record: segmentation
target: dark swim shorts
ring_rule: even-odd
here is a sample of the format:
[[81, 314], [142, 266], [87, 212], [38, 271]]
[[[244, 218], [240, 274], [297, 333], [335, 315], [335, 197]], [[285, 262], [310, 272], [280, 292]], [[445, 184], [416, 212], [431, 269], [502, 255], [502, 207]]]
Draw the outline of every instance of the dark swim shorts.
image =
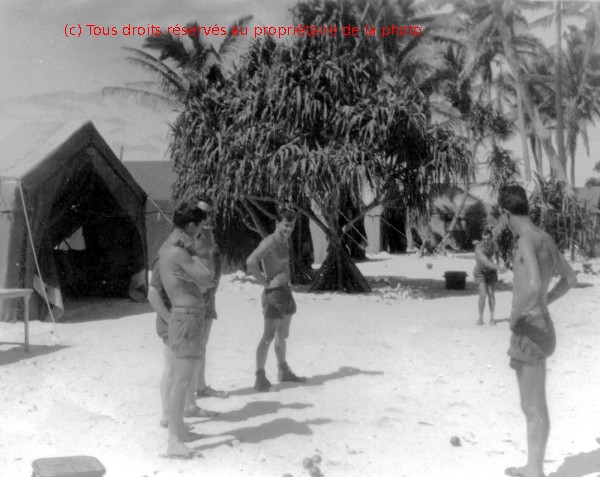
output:
[[508, 354], [511, 358], [510, 365], [513, 369], [518, 369], [524, 364], [535, 364], [545, 359], [553, 354], [556, 346], [556, 336], [553, 323], [549, 315], [536, 314], [515, 318], [510, 320], [510, 327], [512, 332]]
[[492, 269], [482, 269], [476, 266], [473, 272], [474, 278], [476, 283], [485, 283], [486, 285], [490, 285], [495, 284], [498, 280], [498, 275], [496, 270]]
[[172, 307], [171, 316], [168, 327], [168, 345], [171, 349], [177, 358], [184, 358], [201, 359], [204, 353], [203, 346], [203, 341], [206, 330], [206, 307]]
[[266, 319], [283, 319], [285, 315], [290, 315], [296, 313], [296, 304], [292, 295], [291, 288], [287, 287], [283, 287], [279, 288], [267, 289], [263, 290], [262, 298], [263, 314]]

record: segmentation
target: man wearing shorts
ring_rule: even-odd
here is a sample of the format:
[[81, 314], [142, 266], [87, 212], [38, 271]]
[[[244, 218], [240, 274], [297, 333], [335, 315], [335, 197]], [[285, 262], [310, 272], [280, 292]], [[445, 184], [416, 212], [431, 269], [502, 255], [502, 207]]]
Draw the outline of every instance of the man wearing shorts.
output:
[[[545, 393], [546, 369], [546, 360], [554, 351], [556, 340], [553, 324], [547, 306], [567, 293], [577, 282], [575, 273], [557, 247], [550, 235], [536, 227], [529, 217], [526, 193], [522, 187], [515, 185], [502, 188], [498, 200], [503, 216], [511, 230], [518, 237], [515, 244], [513, 267], [514, 274], [512, 307], [510, 321], [511, 336], [509, 350], [510, 366], [516, 370], [522, 409], [526, 418], [528, 449], [528, 460], [524, 467], [510, 467], [505, 470], [506, 475], [530, 477], [542, 477], [545, 452], [549, 433], [549, 418]], [[555, 271], [561, 278], [548, 293], [549, 285]]]
[[[168, 323], [170, 318], [171, 304], [162, 284], [157, 259], [152, 270], [152, 276], [148, 292], [148, 300], [156, 314], [156, 329], [158, 336], [163, 340], [164, 368], [159, 385], [161, 401], [162, 415], [160, 422], [161, 427], [168, 428], [168, 404], [172, 389], [174, 371], [173, 370], [174, 356], [172, 351], [168, 346]], [[204, 375], [206, 356], [206, 345], [210, 331], [212, 320], [217, 318], [215, 306], [215, 295], [219, 280], [215, 276], [215, 286], [204, 293], [203, 300], [207, 303], [206, 328], [204, 343], [204, 358], [199, 360], [197, 373], [195, 373], [195, 380], [199, 383], [203, 383], [204, 395], [219, 397], [228, 397], [228, 393], [214, 390], [205, 384]], [[194, 381], [188, 389], [184, 417], [213, 417], [219, 414], [196, 406], [195, 399], [196, 395], [194, 391], [198, 387]], [[200, 255], [204, 252], [195, 247], [196, 254]], [[209, 395], [207, 390], [212, 391]]]
[[214, 271], [196, 256], [193, 246], [201, 240], [205, 240], [209, 233], [212, 238], [212, 231], [206, 228], [209, 217], [209, 209], [200, 202], [187, 202], [179, 205], [175, 211], [173, 218], [174, 229], [159, 251], [159, 270], [164, 288], [172, 305], [168, 326], [168, 347], [173, 351], [173, 386], [168, 408], [169, 437], [167, 455], [173, 457], [188, 457], [194, 454], [193, 450], [184, 444], [188, 432], [183, 422], [186, 396], [199, 360], [203, 358], [206, 327], [206, 311], [207, 305], [202, 298], [202, 293], [213, 286]]
[[[476, 265], [473, 273], [475, 280], [479, 287], [479, 297], [478, 304], [479, 318], [476, 324], [483, 325], [483, 319], [486, 297], [488, 297], [490, 314], [490, 325], [496, 325], [494, 317], [495, 305], [495, 284], [498, 279], [498, 271], [502, 272], [506, 269], [498, 264], [498, 254], [493, 240], [492, 233], [489, 229], [485, 229], [482, 234], [482, 240], [475, 246], [475, 255]], [[494, 263], [494, 257], [497, 261]]]
[[264, 330], [256, 352], [256, 379], [254, 387], [256, 391], [261, 392], [269, 391], [271, 384], [266, 376], [265, 367], [268, 352], [271, 342], [275, 340], [274, 347], [279, 369], [278, 376], [278, 381], [305, 382], [306, 378], [296, 376], [289, 367], [286, 361], [286, 339], [288, 338], [292, 315], [296, 312], [296, 305], [291, 292], [290, 277], [289, 238], [294, 228], [295, 220], [295, 211], [285, 209], [279, 211], [275, 231], [265, 238], [261, 242], [248, 258], [246, 262], [248, 269], [257, 280], [264, 288], [262, 295], [262, 301], [264, 320]]

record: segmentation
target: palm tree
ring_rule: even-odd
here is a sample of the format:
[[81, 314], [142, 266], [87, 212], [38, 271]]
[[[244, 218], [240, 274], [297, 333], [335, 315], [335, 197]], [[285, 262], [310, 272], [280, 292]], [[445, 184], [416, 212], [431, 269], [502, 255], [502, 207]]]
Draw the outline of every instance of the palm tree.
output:
[[[445, 67], [438, 69], [437, 93], [451, 109], [444, 111], [438, 106], [437, 110], [445, 117], [449, 118], [459, 132], [468, 138], [470, 146], [470, 156], [476, 160], [480, 146], [489, 143], [496, 156], [509, 157], [507, 151], [497, 145], [497, 141], [507, 140], [512, 134], [512, 124], [496, 106], [503, 106], [501, 98], [502, 91], [498, 91], [496, 101], [492, 100], [492, 93], [495, 83], [491, 64], [498, 48], [491, 47], [477, 55], [469, 57], [467, 48], [460, 45], [448, 45], [443, 55]], [[468, 200], [470, 184], [476, 180], [476, 161], [471, 165], [471, 173], [467, 176], [463, 185], [465, 190], [462, 200], [453, 210], [453, 218], [437, 248], [443, 253]], [[489, 159], [487, 165], [489, 169]]]
[[565, 38], [565, 86], [565, 122], [567, 137], [567, 149], [570, 160], [571, 185], [575, 186], [575, 160], [578, 137], [582, 138], [588, 157], [590, 152], [587, 130], [588, 126], [594, 123], [594, 119], [600, 117], [600, 51], [597, 47], [600, 43], [600, 37], [595, 36], [600, 32], [589, 22], [584, 31], [574, 27]]
[[[189, 35], [189, 42], [185, 42], [179, 37], [164, 33], [159, 36], [150, 36], [145, 38], [142, 48], [159, 52], [157, 57], [139, 48], [123, 47], [130, 55], [126, 60], [151, 73], [156, 79], [149, 81], [131, 83], [126, 86], [110, 87], [103, 88], [103, 94], [127, 98], [150, 108], [164, 107], [170, 110], [179, 110], [183, 105], [192, 85], [197, 90], [206, 91], [218, 83], [224, 81], [226, 75], [224, 69], [227, 58], [237, 51], [242, 37], [232, 34], [234, 28], [243, 28], [252, 20], [252, 16], [244, 16], [232, 24], [227, 30], [227, 34], [217, 49], [211, 45], [207, 45], [199, 35]], [[198, 24], [194, 22], [185, 26], [189, 31], [192, 27], [198, 30]]]
[[[552, 144], [551, 137], [527, 88], [527, 80], [524, 69], [524, 58], [533, 55], [540, 44], [539, 40], [524, 34], [527, 29], [527, 21], [519, 8], [540, 8], [536, 3], [526, 0], [485, 0], [481, 1], [467, 0], [455, 0], [454, 4], [458, 12], [470, 18], [474, 25], [469, 36], [469, 44], [479, 44], [487, 38], [495, 38], [502, 44], [502, 51], [507, 64], [511, 71], [516, 83], [518, 99], [517, 103], [523, 107], [523, 113], [527, 114], [554, 171], [560, 181], [567, 183], [566, 172], [564, 166], [560, 161]], [[530, 180], [530, 169], [528, 158], [524, 153], [525, 167], [525, 179]], [[528, 148], [525, 140], [524, 149]], [[566, 187], [569, 192], [571, 187]]]

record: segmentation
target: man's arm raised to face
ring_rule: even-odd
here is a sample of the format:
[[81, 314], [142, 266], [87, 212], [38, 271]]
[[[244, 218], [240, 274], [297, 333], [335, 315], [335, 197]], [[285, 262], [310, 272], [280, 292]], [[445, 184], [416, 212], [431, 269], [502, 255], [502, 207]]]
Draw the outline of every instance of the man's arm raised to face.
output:
[[258, 246], [250, 255], [247, 259], [246, 263], [248, 270], [257, 280], [263, 287], [267, 287], [269, 283], [268, 283], [266, 278], [260, 269], [260, 263], [266, 254], [274, 244], [274, 240], [273, 236], [269, 236], [264, 239], [261, 242]]
[[554, 269], [560, 274], [560, 279], [548, 294], [548, 302], [549, 304], [564, 296], [571, 288], [575, 287], [577, 283], [577, 279], [574, 271], [563, 255], [562, 255], [553, 241], [551, 241], [552, 254], [554, 261]]

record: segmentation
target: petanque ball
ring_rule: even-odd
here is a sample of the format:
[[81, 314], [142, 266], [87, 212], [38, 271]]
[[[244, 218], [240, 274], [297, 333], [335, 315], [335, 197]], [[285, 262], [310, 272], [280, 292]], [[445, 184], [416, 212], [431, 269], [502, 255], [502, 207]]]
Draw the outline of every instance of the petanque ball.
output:
[[311, 458], [308, 457], [304, 459], [302, 464], [305, 469], [309, 469], [314, 466], [312, 465], [314, 464]]
[[427, 269], [432, 269], [433, 267], [434, 266], [430, 263], [427, 263], [426, 266]]
[[322, 459], [320, 455], [319, 454], [315, 454], [312, 458], [312, 461], [315, 463], [320, 463]]
[[456, 447], [461, 446], [461, 442], [459, 438], [457, 436], [453, 436], [452, 438], [451, 436], [450, 442], [452, 445]]

